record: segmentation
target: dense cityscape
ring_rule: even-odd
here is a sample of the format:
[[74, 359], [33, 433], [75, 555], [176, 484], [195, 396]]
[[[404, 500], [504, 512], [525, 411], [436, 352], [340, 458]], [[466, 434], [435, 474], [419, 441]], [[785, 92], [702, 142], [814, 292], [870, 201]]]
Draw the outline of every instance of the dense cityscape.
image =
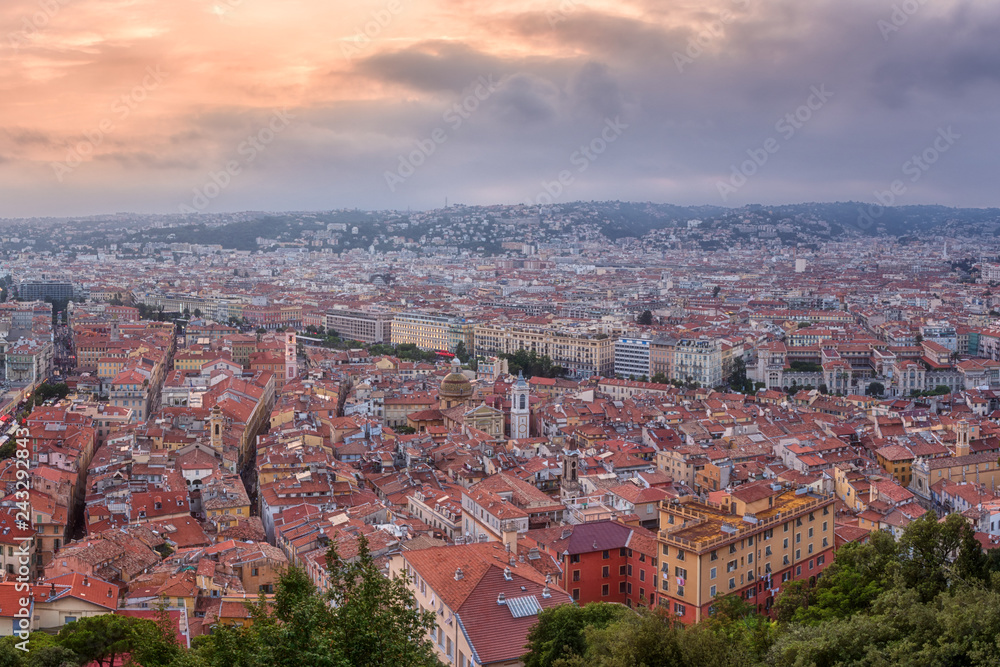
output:
[[[707, 210], [697, 219], [681, 208], [593, 201], [553, 207], [452, 207], [422, 213], [345, 211], [219, 216], [209, 219], [118, 215], [82, 221], [9, 221], [2, 239], [3, 479], [0, 622], [17, 631], [18, 576], [30, 562], [31, 630], [55, 631], [79, 619], [110, 614], [147, 618], [165, 613], [182, 646], [223, 626], [250, 627], [252, 601], [273, 596], [289, 566], [299, 567], [318, 592], [331, 590], [330, 549], [349, 562], [363, 550], [385, 577], [402, 575], [420, 611], [434, 611], [428, 634], [437, 660], [465, 666], [520, 663], [531, 629], [545, 610], [599, 602], [657, 610], [688, 626], [710, 619], [723, 598], [738, 598], [763, 619], [776, 613], [791, 583], [814, 589], [844, 546], [866, 545], [876, 532], [903, 539], [912, 523], [956, 515], [983, 554], [1000, 553], [1000, 292], [1000, 264], [984, 230], [998, 229], [1000, 214], [943, 209], [895, 235], [852, 228], [823, 216], [851, 205]], [[209, 233], [242, 246], [263, 220], [276, 232], [246, 248], [203, 242]], [[31, 491], [16, 492], [25, 470]]]
[[1000, 199], [997, 188], [1000, 4], [994, 0], [499, 0], [3, 0], [0, 4], [0, 544], [0, 667], [995, 667], [1000, 664]]

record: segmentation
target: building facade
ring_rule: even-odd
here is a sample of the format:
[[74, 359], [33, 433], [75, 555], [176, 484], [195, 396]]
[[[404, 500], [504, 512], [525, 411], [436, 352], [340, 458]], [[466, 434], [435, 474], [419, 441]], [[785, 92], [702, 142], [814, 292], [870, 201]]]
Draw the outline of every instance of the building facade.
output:
[[346, 340], [355, 340], [367, 343], [384, 343], [392, 341], [391, 334], [392, 324], [395, 314], [386, 312], [373, 312], [360, 310], [334, 309], [325, 314], [325, 329], [337, 332], [340, 337]]

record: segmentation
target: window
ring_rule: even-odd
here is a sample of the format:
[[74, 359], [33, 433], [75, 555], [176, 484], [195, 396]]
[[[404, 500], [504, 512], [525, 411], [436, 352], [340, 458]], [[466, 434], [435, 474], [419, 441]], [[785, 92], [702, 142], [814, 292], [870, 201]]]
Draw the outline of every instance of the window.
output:
[[729, 553], [732, 554], [736, 553], [737, 549], [735, 543], [734, 543], [730, 545], [729, 549]]
[[807, 552], [811, 554], [812, 552], [813, 554], [813, 548], [814, 546], [811, 542], [808, 546]]
[[770, 545], [767, 545], [765, 549], [765, 556], [771, 556], [772, 554], [772, 550]]
[[789, 544], [788, 538], [784, 538], [783, 543], [783, 548], [786, 549], [788, 548]]
[[687, 579], [687, 573], [685, 568], [675, 567], [675, 576], [682, 579]]
[[828, 538], [826, 537], [824, 537], [822, 541], [822, 545], [824, 548], [828, 546]]
[[731, 590], [735, 588], [736, 587], [735, 578], [730, 578], [729, 583], [729, 589]]
[[619, 568], [619, 575], [621, 576], [625, 576], [626, 574], [626, 565], [620, 565]]
[[796, 567], [796, 576], [800, 576], [802, 571], [802, 569], [801, 565], [800, 565]]
[[602, 596], [608, 596], [609, 594], [609, 586], [608, 584], [604, 584], [603, 586], [602, 584]]
[[808, 537], [811, 538], [814, 536], [814, 530], [811, 526], [808, 530]]
[[716, 579], [717, 573], [717, 568], [714, 567], [710, 569], [710, 579], [712, 580]]
[[825, 555], [820, 555], [816, 560], [817, 566], [821, 566], [824, 565], [825, 561]]
[[669, 550], [668, 545], [664, 544], [662, 546], [662, 554], [665, 556], [669, 555]]
[[685, 553], [684, 551], [679, 549], [677, 553], [677, 560], [682, 561], [686, 560], [685, 559]]
[[813, 559], [810, 559], [809, 562], [809, 570], [813, 570], [814, 568], [814, 563]]
[[787, 522], [783, 524], [783, 532], [788, 532], [789, 528], [789, 523]]
[[747, 563], [753, 563], [754, 554], [752, 552], [748, 554], [747, 559]]
[[632, 576], [633, 572], [633, 569], [631, 564], [630, 563], [627, 567], [627, 574], [628, 576]]
[[64, 620], [64, 623], [68, 624], [69, 623], [75, 622], [78, 618], [74, 616], [66, 616]]
[[735, 571], [737, 568], [737, 562], [735, 559], [730, 561], [727, 564], [727, 570], [726, 568], [727, 573]]
[[570, 563], [579, 563], [580, 561], [580, 556], [579, 554], [575, 554], [570, 556]]
[[710, 586], [710, 596], [714, 598], [716, 595], [716, 587], [717, 586], [714, 585]]
[[580, 570], [573, 570], [573, 575], [572, 580], [575, 581], [579, 581], [580, 579]]
[[645, 580], [645, 569], [640, 569], [639, 574], [639, 580], [642, 582], [646, 581]]
[[572, 590], [572, 596], [574, 600], [578, 601], [580, 598], [580, 589], [576, 588]]
[[602, 559], [609, 559], [609, 552], [608, 550], [604, 550], [602, 553]]
[[679, 616], [683, 616], [686, 612], [686, 608], [684, 604], [676, 603], [675, 602], [674, 607], [675, 614]]
[[623, 547], [619, 549], [619, 555], [624, 558], [627, 554], [627, 548]]
[[626, 590], [626, 582], [622, 581], [619, 585], [619, 593], [620, 593], [624, 594]]
[[712, 550], [710, 553], [710, 561], [714, 561], [718, 559], [718, 555], [717, 550]]
[[602, 569], [602, 578], [608, 578], [610, 575], [609, 567], [607, 566], [603, 566]]
[[795, 537], [796, 537], [795, 541], [796, 543], [800, 543], [801, 541], [801, 533], [797, 533]]

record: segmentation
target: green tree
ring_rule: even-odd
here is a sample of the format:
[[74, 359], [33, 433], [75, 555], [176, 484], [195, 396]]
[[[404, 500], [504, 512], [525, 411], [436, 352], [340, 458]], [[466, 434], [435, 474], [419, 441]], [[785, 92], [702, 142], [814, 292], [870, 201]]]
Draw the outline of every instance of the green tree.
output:
[[382, 575], [371, 556], [366, 538], [362, 534], [358, 541], [357, 557], [349, 562], [342, 559], [333, 544], [328, 551], [326, 560], [330, 578], [330, 588], [327, 596], [332, 606], [334, 644], [340, 647], [348, 663], [360, 667], [390, 667], [396, 665], [439, 665], [432, 643], [427, 635], [436, 625], [434, 613], [419, 611], [416, 607], [413, 595], [407, 586], [408, 581], [405, 577], [389, 578]]
[[262, 598], [248, 605], [252, 623], [245, 627], [218, 626], [209, 638], [198, 643], [197, 654], [209, 665], [215, 667], [388, 667], [394, 665], [437, 666], [439, 662], [428, 634], [435, 625], [434, 613], [418, 611], [405, 578], [389, 579], [382, 575], [372, 557], [366, 539], [360, 536], [357, 557], [351, 562], [343, 561], [332, 546], [326, 555], [331, 584], [329, 591], [321, 595], [301, 568], [290, 567], [280, 579], [273, 602]]
[[[818, 581], [804, 607], [801, 602], [802, 590], [791, 589], [782, 594], [777, 601], [781, 608], [798, 607], [793, 616], [796, 622], [816, 624], [834, 618], [843, 618], [868, 608], [879, 595], [893, 585], [894, 578], [900, 567], [900, 546], [890, 534], [882, 531], [872, 531], [868, 543], [848, 543], [841, 548], [834, 561]], [[792, 595], [793, 599], [784, 600], [786, 594]]]
[[653, 324], [653, 316], [651, 311], [647, 309], [642, 312], [636, 319], [637, 324], [644, 326], [649, 326]]
[[885, 392], [885, 388], [883, 384], [879, 382], [873, 382], [868, 385], [866, 391], [866, 395], [869, 396], [879, 397], [883, 396]]
[[0, 460], [4, 460], [10, 458], [16, 454], [17, 445], [15, 439], [10, 439], [0, 447]]
[[618, 605], [596, 602], [579, 607], [575, 605], [567, 604], [542, 611], [528, 635], [527, 654], [523, 657], [524, 667], [552, 667], [558, 660], [567, 658], [572, 655], [582, 656], [586, 652], [585, 632], [587, 628], [602, 628], [621, 619], [630, 611]]
[[56, 636], [59, 645], [71, 651], [84, 663], [96, 662], [99, 667], [113, 667], [115, 661], [125, 653], [131, 653], [136, 647], [136, 639], [145, 634], [138, 627], [144, 624], [151, 624], [150, 621], [112, 614], [106, 614], [100, 616], [86, 617], [65, 625]]

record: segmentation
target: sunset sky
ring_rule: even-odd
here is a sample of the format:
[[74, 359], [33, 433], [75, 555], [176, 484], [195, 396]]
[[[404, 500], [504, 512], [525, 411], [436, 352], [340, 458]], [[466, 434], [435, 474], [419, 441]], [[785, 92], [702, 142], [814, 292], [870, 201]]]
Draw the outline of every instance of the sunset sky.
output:
[[[992, 0], [555, 0], [478, 2], [455, 0], [2, 0], [0, 12], [0, 217], [81, 215], [121, 211], [175, 213], [187, 206], [199, 211], [430, 208], [452, 203], [536, 202], [548, 185], [555, 201], [612, 199], [723, 205], [872, 199], [898, 179], [906, 184], [896, 203], [998, 206], [1000, 3]], [[925, 153], [934, 163], [910, 160]], [[756, 155], [759, 164], [739, 166]]]

